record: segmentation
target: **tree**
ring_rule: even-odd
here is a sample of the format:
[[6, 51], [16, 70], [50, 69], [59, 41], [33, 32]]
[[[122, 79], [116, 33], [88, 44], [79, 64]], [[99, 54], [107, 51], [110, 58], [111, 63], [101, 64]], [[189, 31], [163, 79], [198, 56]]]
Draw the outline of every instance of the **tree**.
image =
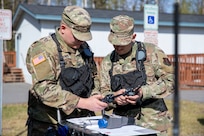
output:
[[204, 0], [181, 0], [180, 3], [181, 14], [203, 14], [204, 6]]
[[95, 8], [100, 9], [106, 9], [106, 0], [93, 0], [93, 2], [95, 6]]
[[202, 2], [202, 10], [201, 8], [202, 11], [203, 16], [204, 14], [204, 0]]

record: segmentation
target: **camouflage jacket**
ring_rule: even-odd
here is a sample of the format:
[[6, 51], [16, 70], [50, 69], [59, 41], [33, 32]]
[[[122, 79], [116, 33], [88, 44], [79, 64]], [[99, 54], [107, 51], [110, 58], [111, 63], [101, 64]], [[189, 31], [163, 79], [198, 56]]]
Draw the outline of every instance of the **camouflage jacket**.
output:
[[[29, 92], [36, 97], [44, 105], [33, 106], [36, 105], [34, 102], [29, 104], [28, 110], [29, 114], [33, 118], [38, 120], [47, 122], [56, 123], [56, 119], [52, 116], [57, 114], [56, 108], [61, 108], [66, 115], [70, 114], [74, 111], [79, 99], [79, 97], [72, 93], [66, 90], [62, 90], [59, 82], [59, 78], [61, 70], [59, 62], [59, 56], [56, 43], [55, 43], [50, 35], [41, 39], [33, 43], [28, 50], [26, 60], [27, 68], [29, 72], [32, 76], [32, 80], [33, 82], [32, 87]], [[65, 63], [65, 68], [70, 67], [79, 67], [85, 64], [83, 59], [81, 55], [78, 50], [74, 50], [67, 45], [60, 36], [57, 29], [56, 31], [56, 37], [61, 45], [62, 53]], [[97, 93], [99, 89], [99, 79], [97, 75], [95, 75], [94, 80], [95, 87], [92, 93]], [[52, 110], [53, 115], [49, 115], [50, 110]], [[46, 107], [50, 107], [50, 109], [46, 109]], [[32, 101], [34, 100], [29, 100]]]
[[[121, 111], [122, 115], [126, 114], [129, 115], [136, 115], [132, 112], [137, 112], [141, 110], [142, 115], [140, 119], [135, 122], [144, 127], [156, 129], [161, 131], [166, 130], [169, 125], [170, 119], [172, 119], [166, 109], [164, 112], [166, 106], [163, 99], [173, 93], [174, 89], [173, 90], [174, 77], [173, 68], [167, 57], [163, 51], [159, 47], [149, 43], [144, 43], [146, 49], [146, 53], [147, 57], [144, 63], [147, 78], [146, 85], [142, 86], [142, 90], [143, 94], [142, 101], [150, 99], [159, 99], [160, 101], [153, 103], [151, 103], [147, 106], [140, 108], [142, 109], [136, 108], [130, 112], [133, 113], [127, 113], [127, 111]], [[137, 43], [135, 43], [132, 48], [132, 52], [131, 55], [124, 59], [120, 57], [118, 61], [113, 63], [113, 75], [120, 74], [124, 74], [137, 69], [136, 66], [135, 56], [137, 48]], [[110, 81], [109, 70], [111, 69], [112, 63], [110, 59], [111, 54], [110, 52], [103, 60], [101, 64], [100, 71], [100, 75], [101, 91], [103, 95], [111, 94], [112, 93], [110, 85]], [[113, 108], [118, 106], [114, 104], [110, 104]]]

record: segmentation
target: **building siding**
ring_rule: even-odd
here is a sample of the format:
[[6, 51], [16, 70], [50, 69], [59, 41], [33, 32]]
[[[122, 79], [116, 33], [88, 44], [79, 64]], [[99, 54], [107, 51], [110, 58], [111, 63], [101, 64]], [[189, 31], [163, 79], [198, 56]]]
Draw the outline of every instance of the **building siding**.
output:
[[[15, 17], [19, 16], [18, 21], [14, 21], [14, 28], [17, 33], [22, 35], [20, 39], [15, 38], [16, 42], [17, 67], [21, 68], [25, 77], [25, 82], [32, 83], [30, 74], [27, 71], [25, 61], [27, 51], [30, 45], [35, 41], [54, 32], [57, 26], [58, 27], [60, 22], [59, 18], [61, 17], [55, 15], [57, 19], [51, 18], [47, 18], [43, 20], [43, 15], [46, 16], [46, 14], [40, 15], [31, 14], [26, 11], [22, 11]], [[195, 24], [192, 26], [186, 22], [187, 26], [183, 23], [179, 31], [179, 54], [200, 54], [204, 53], [204, 47], [203, 49], [204, 39], [204, 23], [200, 23], [200, 26]], [[90, 41], [88, 41], [89, 44], [96, 57], [103, 57], [109, 53], [113, 50], [113, 46], [108, 42], [109, 27], [109, 23], [111, 18], [105, 18], [106, 15], [102, 14], [103, 17], [96, 18], [95, 13], [89, 13], [93, 15], [93, 24], [91, 28], [93, 39]], [[158, 46], [163, 49], [166, 54], [170, 55], [174, 55], [174, 34], [173, 23], [170, 21], [165, 23], [160, 21], [159, 25], [158, 34]], [[141, 14], [140, 14], [140, 18], [138, 21], [135, 17], [135, 31], [137, 35], [136, 40], [139, 41], [144, 41], [144, 30], [142, 20], [141, 22]], [[110, 15], [114, 16], [124, 12], [113, 12], [115, 13]], [[40, 16], [40, 19], [36, 18]], [[172, 18], [169, 18], [169, 20], [172, 20]], [[131, 12], [126, 12], [129, 14]], [[161, 17], [163, 18], [163, 14]], [[173, 16], [167, 15], [171, 17]]]

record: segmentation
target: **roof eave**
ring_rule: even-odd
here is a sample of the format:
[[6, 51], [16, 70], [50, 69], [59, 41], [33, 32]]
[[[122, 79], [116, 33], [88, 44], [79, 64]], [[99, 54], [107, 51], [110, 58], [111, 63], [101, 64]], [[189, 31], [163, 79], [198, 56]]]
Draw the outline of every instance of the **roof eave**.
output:
[[[61, 16], [58, 15], [36, 14], [33, 13], [25, 7], [21, 5], [20, 4], [18, 8], [17, 8], [15, 16], [13, 18], [12, 23], [14, 27], [15, 28], [20, 18], [20, 15], [24, 12], [25, 12], [34, 18], [38, 20], [46, 20], [59, 21], [61, 20]], [[202, 28], [204, 27], [204, 23], [197, 23], [185, 22], [181, 22], [180, 21], [179, 26], [186, 27], [193, 27]], [[111, 20], [111, 18], [104, 18], [92, 17], [92, 22], [95, 23], [109, 23]], [[174, 25], [172, 21], [159, 21], [158, 24], [160, 26], [172, 26]], [[138, 25], [142, 25], [144, 24], [144, 20], [135, 20], [135, 24]]]

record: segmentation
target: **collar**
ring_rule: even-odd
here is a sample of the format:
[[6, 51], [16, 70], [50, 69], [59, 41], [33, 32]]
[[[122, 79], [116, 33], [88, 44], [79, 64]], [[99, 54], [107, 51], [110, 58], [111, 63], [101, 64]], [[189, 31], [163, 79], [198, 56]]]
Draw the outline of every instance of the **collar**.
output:
[[129, 56], [128, 56], [124, 59], [118, 55], [116, 54], [117, 55], [116, 60], [117, 58], [117, 61], [121, 62], [119, 63], [131, 62], [131, 61], [137, 59], [135, 58], [136, 56], [136, 49], [137, 45], [135, 41], [132, 45], [132, 49], [130, 50], [132, 50]]

